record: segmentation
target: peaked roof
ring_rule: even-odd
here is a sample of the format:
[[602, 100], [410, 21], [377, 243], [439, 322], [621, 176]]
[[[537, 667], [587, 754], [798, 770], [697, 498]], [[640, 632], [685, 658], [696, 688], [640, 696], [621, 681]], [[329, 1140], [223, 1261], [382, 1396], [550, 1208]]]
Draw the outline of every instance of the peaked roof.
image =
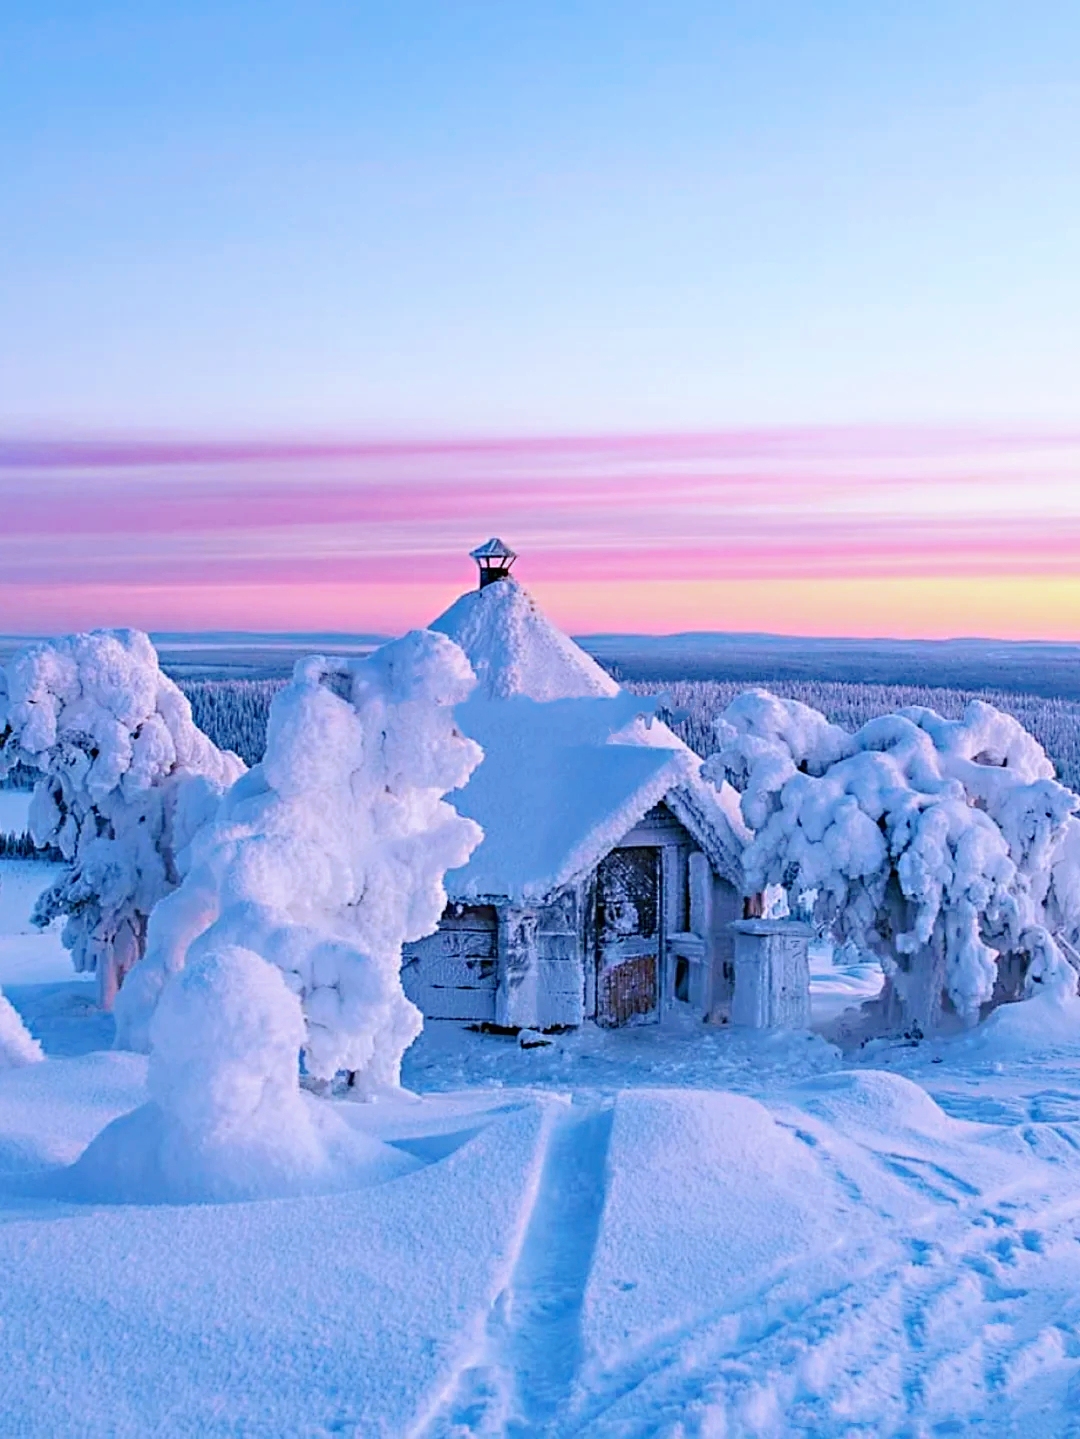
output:
[[463, 595], [429, 627], [448, 635], [464, 650], [477, 676], [481, 693], [489, 698], [502, 699], [518, 695], [541, 701], [578, 697], [614, 696], [620, 688], [602, 667], [546, 618], [530, 595], [509, 576]]
[[448, 894], [457, 899], [505, 898], [515, 902], [540, 901], [586, 874], [659, 802], [664, 799], [708, 855], [717, 871], [741, 888], [741, 855], [745, 837], [734, 789], [723, 795], [699, 777], [700, 760], [661, 722], [651, 717], [656, 701], [619, 691], [616, 695], [539, 702], [520, 695], [498, 700], [476, 695], [456, 710], [461, 729], [481, 744], [486, 755], [464, 788], [450, 797], [455, 809], [480, 823], [485, 836], [467, 864], [445, 876]]
[[451, 798], [456, 810], [478, 821], [486, 835], [467, 865], [445, 877], [452, 898], [538, 902], [587, 873], [662, 799], [705, 850], [717, 871], [741, 887], [741, 853], [747, 838], [733, 789], [718, 790], [700, 778], [700, 760], [655, 714], [657, 700], [626, 693], [599, 665], [547, 619], [527, 592], [510, 578], [462, 596], [430, 627], [448, 635], [465, 651], [479, 679], [476, 693], [456, 711], [462, 730], [481, 744], [486, 755], [464, 788]]

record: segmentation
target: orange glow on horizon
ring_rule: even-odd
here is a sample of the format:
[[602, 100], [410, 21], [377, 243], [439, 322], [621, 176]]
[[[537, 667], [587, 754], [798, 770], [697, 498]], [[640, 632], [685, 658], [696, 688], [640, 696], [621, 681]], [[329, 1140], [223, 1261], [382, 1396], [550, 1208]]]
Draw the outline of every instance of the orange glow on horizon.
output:
[[[974, 637], [1080, 642], [1080, 577], [1045, 576], [688, 580], [531, 582], [524, 566], [519, 577], [553, 620], [568, 632], [666, 634], [690, 631], [758, 632], [790, 635], [936, 639]], [[461, 584], [329, 584], [146, 586], [0, 587], [0, 630], [6, 633], [45, 633], [107, 625], [130, 625], [152, 630], [288, 632], [303, 631], [392, 634], [429, 623], [473, 583], [466, 573]]]

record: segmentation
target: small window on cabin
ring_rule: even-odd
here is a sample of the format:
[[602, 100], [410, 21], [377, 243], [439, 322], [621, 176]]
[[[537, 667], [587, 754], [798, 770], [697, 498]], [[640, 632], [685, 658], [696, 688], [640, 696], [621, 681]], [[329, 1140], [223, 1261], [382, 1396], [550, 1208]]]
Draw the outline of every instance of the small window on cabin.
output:
[[690, 967], [688, 959], [681, 955], [676, 958], [674, 981], [674, 996], [676, 1000], [685, 1003], [689, 1003], [689, 991]]

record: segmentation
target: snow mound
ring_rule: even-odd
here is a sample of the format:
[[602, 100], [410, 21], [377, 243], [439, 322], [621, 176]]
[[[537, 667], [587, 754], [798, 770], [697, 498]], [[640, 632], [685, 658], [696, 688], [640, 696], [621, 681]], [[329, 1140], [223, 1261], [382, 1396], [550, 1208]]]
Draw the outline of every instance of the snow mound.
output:
[[620, 688], [601, 666], [547, 619], [529, 594], [513, 579], [505, 578], [463, 595], [429, 627], [448, 636], [464, 651], [478, 679], [478, 693], [488, 698], [503, 699], [518, 694], [538, 701], [616, 695]]
[[882, 1141], [888, 1136], [918, 1136], [925, 1139], [951, 1141], [972, 1131], [972, 1126], [949, 1117], [921, 1086], [899, 1075], [884, 1071], [840, 1071], [811, 1078], [799, 1087], [797, 1102], [802, 1109], [824, 1120], [841, 1132], [851, 1137]]
[[149, 1020], [167, 978], [200, 954], [239, 944], [276, 965], [302, 1003], [307, 1033], [301, 1040], [309, 1073], [328, 1080], [339, 1070], [353, 1071], [363, 1094], [398, 1086], [401, 1056], [419, 1032], [423, 1020], [400, 986], [401, 945], [434, 931], [446, 905], [445, 870], [465, 863], [482, 832], [442, 798], [467, 780], [483, 753], [456, 726], [454, 708], [472, 689], [474, 678], [463, 653], [443, 635], [417, 630], [362, 660], [306, 659], [271, 707], [265, 757], [225, 798], [216, 820], [199, 833], [191, 846], [189, 871], [182, 885], [159, 905], [150, 920], [147, 955], [121, 993], [117, 1007], [117, 1043], [142, 1050], [150, 1043]]
[[621, 1349], [649, 1345], [762, 1283], [789, 1262], [833, 1247], [855, 1218], [850, 1201], [822, 1169], [815, 1154], [754, 1099], [722, 1091], [642, 1090], [622, 1092], [616, 1102], [608, 1155], [604, 1210], [585, 1296], [585, 1328], [594, 1363], [617, 1361]]
[[27, 1030], [19, 1014], [0, 991], [0, 1070], [13, 1068], [37, 1062], [44, 1058], [40, 1044]]
[[37, 846], [55, 845], [67, 865], [38, 903], [33, 922], [43, 927], [60, 915], [67, 919], [62, 939], [78, 971], [97, 972], [101, 1005], [109, 1009], [122, 980], [143, 953], [147, 919], [156, 902], [175, 886], [185, 848], [195, 831], [212, 814], [220, 795], [245, 769], [237, 755], [220, 751], [194, 724], [188, 699], [161, 670], [152, 642], [142, 632], [101, 630], [33, 644], [17, 652], [0, 674], [0, 776], [18, 762], [42, 772], [29, 811], [29, 829]]
[[299, 999], [289, 990], [280, 971], [249, 950], [234, 946], [208, 952], [190, 963], [166, 985], [152, 1021], [148, 1084], [151, 1102], [111, 1123], [56, 1185], [67, 1198], [124, 1203], [215, 1202], [334, 1191], [385, 1180], [417, 1166], [415, 1160], [345, 1125], [334, 1112], [300, 1092], [297, 1060], [307, 1034]]

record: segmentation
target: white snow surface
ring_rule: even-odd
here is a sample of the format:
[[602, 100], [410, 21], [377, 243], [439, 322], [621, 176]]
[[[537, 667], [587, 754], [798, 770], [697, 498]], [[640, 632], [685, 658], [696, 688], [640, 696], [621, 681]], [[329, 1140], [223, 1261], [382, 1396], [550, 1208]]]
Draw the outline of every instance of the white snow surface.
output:
[[529, 593], [509, 576], [462, 596], [429, 627], [447, 635], [465, 652], [477, 677], [479, 694], [491, 700], [523, 695], [536, 701], [617, 695], [619, 686], [598, 663], [548, 620]]
[[35, 919], [43, 924], [66, 916], [63, 939], [77, 970], [97, 973], [101, 1005], [110, 1008], [120, 983], [142, 953], [148, 915], [158, 900], [174, 887], [183, 866], [183, 851], [197, 828], [212, 814], [221, 793], [245, 768], [236, 755], [219, 751], [194, 724], [188, 699], [162, 671], [149, 637], [134, 630], [102, 630], [32, 644], [17, 652], [0, 672], [0, 728], [6, 736], [0, 751], [0, 775], [18, 762], [41, 771], [29, 810], [29, 830], [38, 846], [54, 845], [68, 862], [51, 889], [42, 895]]
[[[406, 1094], [363, 1105], [339, 1098], [305, 1101], [374, 1160], [353, 1166], [349, 1188], [238, 1202], [138, 1203], [131, 1192], [58, 1194], [113, 1125], [163, 1099], [205, 1133], [234, 1024], [201, 1057], [185, 1028], [204, 1034], [193, 965], [173, 1016], [164, 1087], [152, 1095], [145, 1056], [93, 1048], [110, 1016], [74, 1008], [58, 1023], [60, 991], [79, 1002], [86, 980], [54, 981], [49, 952], [26, 930], [33, 885], [7, 883], [36, 867], [0, 863], [0, 977], [47, 1051], [46, 1061], [0, 1072], [0, 1430], [26, 1439], [261, 1436], [650, 1438], [817, 1439], [969, 1433], [1001, 1439], [1074, 1435], [1080, 1352], [1080, 1026], [1057, 990], [1000, 1010], [978, 1030], [917, 1045], [878, 1041], [846, 1059], [817, 1036], [742, 1034], [673, 1022], [606, 1033], [589, 1026], [536, 1050], [448, 1023], [430, 1024], [405, 1059]], [[283, 1068], [288, 1027], [280, 982], [265, 1005]], [[206, 982], [231, 988], [229, 965], [209, 968]], [[239, 982], [227, 1003], [251, 1004], [251, 988]], [[387, 1148], [401, 1169], [379, 1168]]]
[[447, 875], [447, 890], [456, 900], [498, 895], [520, 902], [537, 901], [588, 872], [658, 801], [667, 800], [681, 812], [720, 871], [741, 885], [742, 824], [737, 811], [738, 797], [729, 786], [722, 795], [699, 778], [700, 760], [664, 723], [652, 717], [656, 702], [620, 690], [611, 697], [558, 699], [542, 703], [521, 695], [493, 700], [477, 694], [457, 709], [459, 726], [483, 748], [485, 758], [453, 802], [458, 811], [478, 822], [485, 836], [466, 866]]
[[248, 949], [232, 946], [203, 952], [175, 975], [164, 988], [151, 1023], [147, 1104], [113, 1122], [96, 1138], [74, 1166], [56, 1177], [48, 1192], [82, 1200], [147, 1204], [246, 1199], [350, 1189], [387, 1179], [417, 1166], [408, 1156], [353, 1131], [329, 1108], [300, 1091], [297, 1057], [307, 1037], [299, 998], [286, 986], [281, 971]]
[[19, 1014], [0, 990], [0, 1070], [37, 1062], [43, 1058], [41, 1047], [28, 1031]]
[[482, 833], [470, 819], [460, 817], [442, 796], [465, 782], [482, 753], [457, 727], [453, 710], [475, 684], [464, 654], [442, 634], [417, 630], [361, 660], [309, 659], [298, 664], [294, 681], [276, 695], [270, 713], [265, 758], [226, 794], [216, 819], [194, 836], [185, 880], [153, 911], [146, 955], [123, 989], [117, 1005], [118, 1043], [144, 1051], [152, 1041], [150, 1022], [164, 985], [191, 960], [224, 947], [248, 948], [277, 966], [302, 1003], [306, 1029], [303, 1045], [308, 1072], [329, 1079], [340, 1069], [354, 1071], [364, 1092], [397, 1085], [402, 1054], [421, 1029], [421, 1014], [405, 996], [400, 983], [401, 944], [434, 931], [445, 906], [444, 872], [466, 860]]

